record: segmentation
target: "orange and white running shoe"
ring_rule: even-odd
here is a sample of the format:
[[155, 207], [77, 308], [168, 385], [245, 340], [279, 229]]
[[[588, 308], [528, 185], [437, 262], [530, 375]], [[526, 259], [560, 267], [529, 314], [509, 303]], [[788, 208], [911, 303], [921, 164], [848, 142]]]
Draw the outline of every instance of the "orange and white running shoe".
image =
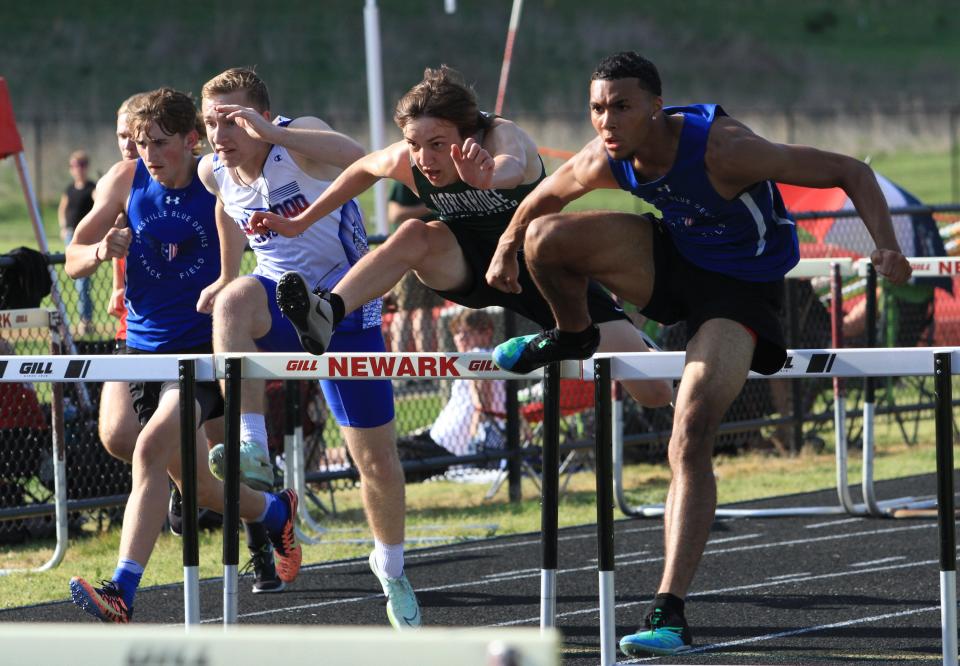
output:
[[74, 603], [86, 612], [103, 622], [124, 623], [130, 623], [134, 609], [128, 608], [122, 597], [120, 590], [114, 581], [101, 581], [102, 587], [96, 588], [81, 577], [73, 577], [70, 582], [71, 596]]
[[285, 489], [276, 496], [287, 506], [289, 514], [279, 534], [267, 531], [274, 548], [277, 575], [285, 583], [293, 582], [298, 574], [301, 566], [302, 556], [302, 549], [296, 538], [294, 527], [297, 518], [298, 502], [298, 497], [295, 491], [291, 489]]

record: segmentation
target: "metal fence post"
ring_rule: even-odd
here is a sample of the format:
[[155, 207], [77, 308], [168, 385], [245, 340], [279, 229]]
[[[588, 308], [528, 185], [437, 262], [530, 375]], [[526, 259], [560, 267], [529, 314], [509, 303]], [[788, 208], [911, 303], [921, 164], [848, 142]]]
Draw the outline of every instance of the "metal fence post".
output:
[[[791, 455], [797, 455], [802, 448], [803, 440], [803, 422], [804, 414], [802, 397], [802, 387], [798, 386], [798, 382], [791, 382], [790, 386], [791, 400], [791, 418], [793, 434], [790, 445], [790, 451]], [[796, 312], [796, 286], [794, 280], [789, 279], [785, 281], [785, 308], [788, 320], [789, 339], [788, 343], [791, 348], [797, 348], [799, 339], [799, 324]]]

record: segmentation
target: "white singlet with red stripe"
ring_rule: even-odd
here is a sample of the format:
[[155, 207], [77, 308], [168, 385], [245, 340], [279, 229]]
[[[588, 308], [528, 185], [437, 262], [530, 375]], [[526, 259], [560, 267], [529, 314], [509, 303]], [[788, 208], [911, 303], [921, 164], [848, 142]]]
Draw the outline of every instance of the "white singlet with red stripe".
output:
[[[255, 234], [247, 224], [254, 211], [268, 211], [290, 218], [304, 210], [328, 188], [331, 182], [316, 179], [303, 172], [284, 147], [273, 145], [266, 159], [259, 177], [246, 185], [237, 182], [223, 163], [213, 154], [213, 172], [225, 210], [242, 229], [257, 257], [257, 265], [253, 273], [276, 281], [285, 271], [298, 271], [312, 288], [332, 289], [343, 276], [368, 250], [366, 232], [359, 206], [354, 199], [324, 218], [317, 221], [298, 237], [288, 238], [274, 232], [262, 235]], [[368, 328], [380, 325], [381, 301], [376, 298], [349, 315], [343, 322], [349, 327]], [[286, 119], [278, 119], [282, 125]]]

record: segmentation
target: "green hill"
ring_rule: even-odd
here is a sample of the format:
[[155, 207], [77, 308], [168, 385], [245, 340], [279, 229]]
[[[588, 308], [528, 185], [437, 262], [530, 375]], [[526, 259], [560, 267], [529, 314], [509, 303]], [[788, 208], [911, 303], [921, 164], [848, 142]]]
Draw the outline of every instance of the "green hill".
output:
[[[668, 101], [717, 100], [728, 103], [815, 106], [836, 103], [899, 104], [919, 98], [935, 104], [960, 102], [960, 40], [956, 39], [960, 23], [957, 3], [945, 0], [875, 1], [691, 0], [669, 3], [628, 0], [542, 0], [525, 4], [515, 48], [507, 106], [507, 113], [581, 113], [585, 106], [586, 81], [600, 56], [621, 49], [636, 49], [651, 58], [661, 69]], [[229, 2], [140, 2], [38, 0], [24, 3], [3, 3], [4, 40], [0, 40], [0, 75], [7, 77], [18, 117], [109, 119], [118, 102], [132, 92], [165, 84], [197, 92], [204, 81], [226, 67], [255, 63], [287, 113], [314, 112], [333, 118], [367, 114], [362, 1], [356, 0], [275, 3]], [[462, 69], [476, 84], [485, 106], [493, 106], [511, 5], [510, 0], [460, 0], [456, 14], [445, 15], [442, 0], [383, 0], [380, 4], [386, 98], [392, 101], [417, 80], [424, 67], [444, 62]]]

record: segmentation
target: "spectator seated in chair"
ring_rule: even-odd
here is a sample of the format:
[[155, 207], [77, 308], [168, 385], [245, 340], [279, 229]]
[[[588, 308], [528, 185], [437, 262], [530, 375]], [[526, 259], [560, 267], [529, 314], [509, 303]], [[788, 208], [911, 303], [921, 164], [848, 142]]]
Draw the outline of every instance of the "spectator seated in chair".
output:
[[[450, 397], [431, 426], [411, 435], [399, 438], [398, 445], [401, 461], [414, 460], [453, 455], [464, 456], [505, 447], [504, 424], [506, 399], [505, 382], [501, 380], [486, 380], [478, 381], [458, 379], [452, 382]], [[495, 324], [490, 315], [481, 310], [464, 310], [450, 320], [449, 327], [458, 352], [491, 352]], [[443, 473], [444, 469], [419, 472], [406, 472], [408, 482], [419, 481]], [[466, 466], [456, 466], [459, 472]]]

